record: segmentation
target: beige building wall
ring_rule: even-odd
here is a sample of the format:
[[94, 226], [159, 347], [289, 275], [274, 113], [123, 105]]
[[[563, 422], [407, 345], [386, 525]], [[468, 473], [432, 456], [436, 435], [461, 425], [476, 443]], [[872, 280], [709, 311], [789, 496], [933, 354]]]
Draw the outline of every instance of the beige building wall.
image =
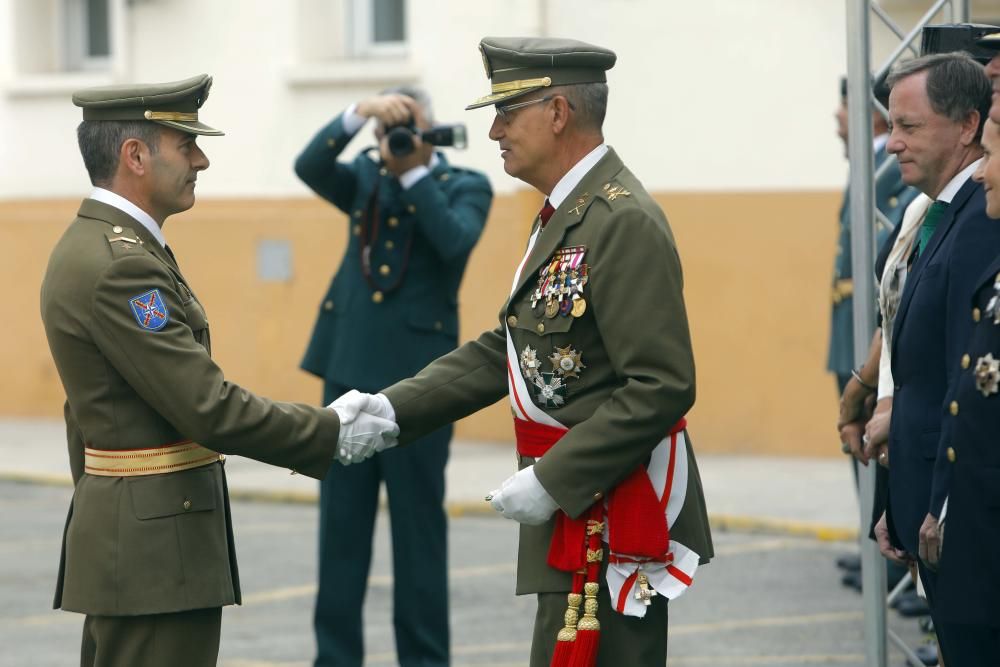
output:
[[[833, 380], [824, 372], [830, 249], [835, 240], [836, 192], [786, 193], [663, 193], [657, 197], [669, 215], [681, 252], [698, 375], [698, 400], [689, 421], [700, 451], [826, 455], [836, 451], [833, 423], [836, 408]], [[183, 271], [208, 311], [215, 355], [230, 380], [273, 398], [316, 403], [320, 396], [320, 382], [297, 368], [328, 280], [342, 256], [346, 234], [343, 215], [315, 199], [202, 200], [193, 210], [170, 220], [166, 230]], [[38, 289], [49, 249], [75, 214], [78, 200], [0, 202], [0, 244], [10, 259], [0, 264], [0, 296], [8, 314], [0, 356], [6, 379], [0, 386], [0, 415], [59, 416], [64, 395], [50, 361], [38, 312]], [[482, 241], [473, 253], [460, 296], [463, 341], [496, 324], [511, 273], [522, 254], [527, 225], [540, 204], [537, 194], [522, 192], [497, 197]], [[261, 283], [255, 269], [256, 243], [266, 238], [290, 241], [295, 265], [291, 282]], [[503, 402], [459, 424], [459, 437], [502, 441], [511, 438], [510, 411]], [[642, 326], [642, 313], [636, 313], [636, 326]]]
[[[390, 85], [415, 82], [433, 91], [438, 120], [468, 122], [471, 148], [452, 161], [488, 172], [498, 194], [484, 238], [472, 256], [461, 297], [463, 339], [493, 325], [540, 197], [503, 173], [496, 146], [485, 138], [492, 117], [488, 110], [464, 113], [463, 106], [488, 90], [475, 45], [484, 34], [570, 36], [612, 47], [620, 59], [609, 75], [612, 94], [606, 129], [609, 142], [664, 205], [680, 245], [698, 370], [698, 401], [690, 420], [699, 450], [840, 456], [833, 427], [836, 406], [833, 379], [824, 372], [829, 314], [828, 289], [835, 248], [835, 218], [847, 170], [831, 116], [838, 101], [837, 79], [846, 69], [844, 0], [707, 0], [684, 3], [643, 0], [512, 0], [504, 2], [408, 0], [408, 45], [400, 53], [361, 57], [353, 49], [351, 15], [359, 0], [112, 0], [114, 56], [105, 68], [69, 72], [62, 69], [61, 0], [0, 0], [0, 295], [8, 319], [0, 330], [0, 416], [59, 415], [62, 398], [38, 318], [38, 286], [49, 250], [89, 189], [72, 133], [80, 114], [69, 102], [70, 91], [86, 85], [177, 79], [205, 71], [216, 78], [203, 118], [227, 131], [227, 137], [202, 139], [213, 166], [200, 180], [196, 209], [171, 219], [165, 232], [211, 317], [214, 348], [230, 379], [275, 398], [316, 402], [320, 383], [296, 369], [320, 299], [344, 249], [343, 216], [310, 195], [290, 169], [297, 153], [314, 132], [348, 104]], [[261, 240], [288, 240], [292, 249], [292, 280], [262, 283], [256, 271], [257, 245]], [[460, 436], [493, 440], [510, 438], [509, 411], [501, 404], [460, 424]], [[882, 4], [907, 30], [931, 4], [914, 0], [883, 0]], [[894, 36], [873, 23], [874, 57], [883, 58], [894, 48]], [[973, 0], [973, 17], [1000, 17], [1000, 0]], [[367, 128], [347, 152], [348, 157], [369, 141]]]

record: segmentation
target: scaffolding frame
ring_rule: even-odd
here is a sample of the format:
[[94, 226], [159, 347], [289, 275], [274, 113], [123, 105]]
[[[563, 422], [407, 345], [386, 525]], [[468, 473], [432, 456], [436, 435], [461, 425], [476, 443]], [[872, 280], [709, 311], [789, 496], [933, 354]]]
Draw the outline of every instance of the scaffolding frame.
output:
[[[874, 190], [875, 181], [871, 110], [876, 103], [871, 82], [885, 74], [907, 50], [914, 51], [913, 42], [938, 13], [946, 9], [947, 22], [969, 22], [970, 0], [935, 0], [910, 32], [906, 34], [876, 0], [846, 0], [848, 70], [847, 74], [848, 132], [848, 154], [850, 166], [850, 196], [852, 272], [854, 282], [853, 323], [855, 364], [860, 365], [866, 360], [869, 342], [874, 332], [874, 284], [875, 220], [880, 213], [876, 208]], [[859, 473], [861, 509], [860, 524], [866, 665], [870, 667], [887, 667], [887, 637], [915, 665], [922, 664], [910, 648], [887, 626], [886, 567], [875, 542], [867, 538], [873, 510], [876, 466], [868, 466]], [[873, 15], [900, 39], [900, 43], [872, 77], [870, 20]], [[902, 582], [890, 595], [890, 601], [903, 589]]]

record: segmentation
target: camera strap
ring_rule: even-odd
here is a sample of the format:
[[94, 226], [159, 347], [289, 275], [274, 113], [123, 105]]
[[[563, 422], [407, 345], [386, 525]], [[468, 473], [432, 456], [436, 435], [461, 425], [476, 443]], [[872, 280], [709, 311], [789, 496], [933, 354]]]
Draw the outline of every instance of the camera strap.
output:
[[372, 249], [378, 240], [381, 223], [379, 199], [382, 177], [378, 176], [364, 211], [361, 227], [360, 259], [363, 274], [367, 283], [372, 290], [381, 292], [385, 295], [395, 291], [401, 286], [407, 270], [413, 242], [414, 233], [410, 231], [403, 249], [403, 258], [394, 281], [386, 285], [379, 284], [377, 276], [371, 270], [371, 257]]

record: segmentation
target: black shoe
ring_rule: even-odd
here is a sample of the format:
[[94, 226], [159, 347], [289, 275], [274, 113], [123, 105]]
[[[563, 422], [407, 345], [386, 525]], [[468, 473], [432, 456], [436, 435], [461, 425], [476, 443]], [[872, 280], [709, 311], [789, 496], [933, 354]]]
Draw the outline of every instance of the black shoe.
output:
[[853, 589], [860, 593], [862, 590], [862, 578], [860, 570], [853, 572], [848, 572], [843, 575], [840, 582], [846, 587]]
[[853, 572], [861, 570], [861, 559], [859, 555], [855, 554], [845, 554], [836, 558], [836, 566], [839, 568], [848, 572]]
[[[914, 652], [921, 661], [922, 665], [929, 667], [934, 667], [939, 664], [938, 655], [938, 649], [937, 644], [929, 643], [917, 647]], [[912, 661], [907, 660], [907, 664], [913, 667], [921, 667], [918, 665], [913, 665]]]
[[895, 607], [897, 612], [902, 616], [910, 618], [914, 617], [929, 616], [929, 607], [926, 600], [917, 596], [915, 592], [911, 594], [906, 594], [898, 599]]

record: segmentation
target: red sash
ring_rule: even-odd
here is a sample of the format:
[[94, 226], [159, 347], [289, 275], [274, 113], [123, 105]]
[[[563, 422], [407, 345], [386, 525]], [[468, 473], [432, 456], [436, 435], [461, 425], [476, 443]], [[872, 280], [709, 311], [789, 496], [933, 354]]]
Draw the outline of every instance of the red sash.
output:
[[[675, 466], [671, 459], [662, 499], [658, 497], [644, 465], [640, 465], [608, 494], [608, 539], [611, 552], [618, 554], [627, 554], [642, 560], [661, 559], [669, 553], [669, 530], [665, 513], [672, 482], [671, 476]], [[588, 566], [588, 521], [602, 521], [604, 514], [603, 502], [599, 501], [574, 520], [562, 511], [556, 513], [556, 523], [547, 559], [550, 566], [563, 571], [576, 573]], [[540, 458], [567, 433], [568, 429], [561, 428], [515, 418], [514, 423], [518, 455]], [[679, 433], [687, 427], [683, 418], [669, 430], [671, 435]], [[672, 449], [671, 457], [676, 455]]]

